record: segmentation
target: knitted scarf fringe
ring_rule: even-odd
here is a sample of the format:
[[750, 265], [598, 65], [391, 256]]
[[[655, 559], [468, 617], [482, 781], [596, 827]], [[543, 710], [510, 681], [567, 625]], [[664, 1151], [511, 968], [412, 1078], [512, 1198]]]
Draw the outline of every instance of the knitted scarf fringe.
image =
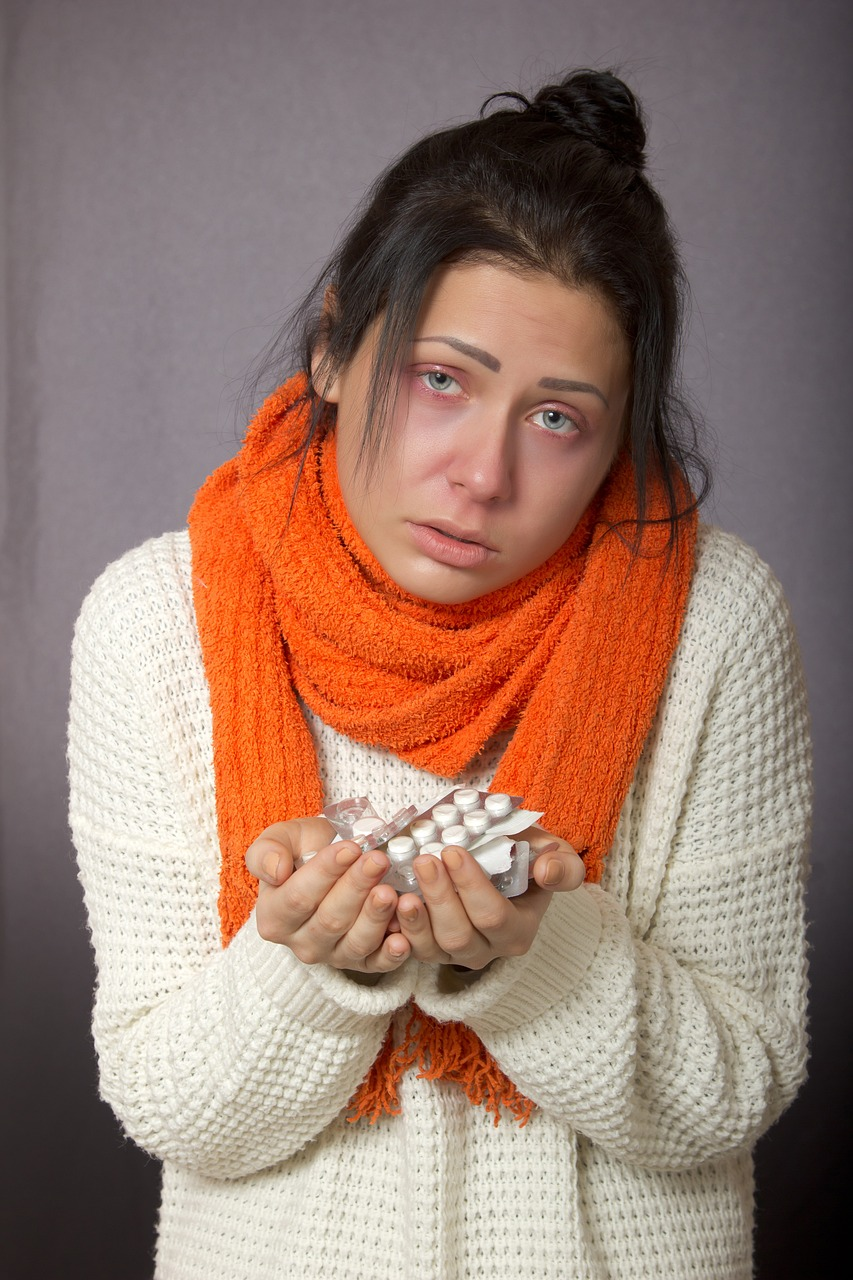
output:
[[459, 1085], [471, 1104], [484, 1106], [498, 1126], [502, 1107], [511, 1112], [521, 1128], [526, 1125], [535, 1109], [532, 1101], [524, 1096], [500, 1069], [474, 1032], [460, 1022], [440, 1022], [425, 1016], [414, 1004], [401, 1043], [396, 1045], [390, 1028], [379, 1054], [352, 1102], [353, 1111], [346, 1117], [351, 1124], [367, 1117], [372, 1125], [383, 1115], [400, 1115], [399, 1084], [406, 1071], [417, 1064], [419, 1077], [431, 1080], [444, 1079]]

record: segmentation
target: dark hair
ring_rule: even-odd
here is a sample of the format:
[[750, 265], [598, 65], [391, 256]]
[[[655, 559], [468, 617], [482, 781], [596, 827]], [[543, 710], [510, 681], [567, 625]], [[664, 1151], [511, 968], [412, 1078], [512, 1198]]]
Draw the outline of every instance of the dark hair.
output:
[[[686, 287], [671, 225], [661, 200], [645, 176], [645, 130], [641, 109], [631, 90], [611, 72], [579, 70], [540, 90], [531, 101], [517, 92], [490, 96], [475, 120], [431, 134], [416, 143], [380, 175], [364, 198], [346, 234], [285, 331], [271, 344], [252, 384], [254, 392], [272, 369], [280, 382], [282, 356], [288, 348], [307, 372], [316, 351], [324, 352], [312, 384], [311, 435], [334, 422], [332, 407], [323, 403], [321, 391], [353, 357], [373, 320], [381, 319], [361, 459], [369, 468], [378, 456], [397, 367], [412, 338], [426, 288], [438, 266], [461, 261], [498, 261], [520, 271], [546, 271], [568, 286], [593, 290], [609, 302], [631, 347], [632, 369], [629, 438], [636, 471], [640, 521], [644, 519], [649, 470], [659, 473], [668, 495], [671, 536], [677, 536], [679, 520], [697, 504], [687, 504], [679, 476], [692, 474], [698, 503], [709, 488], [709, 471], [697, 448], [696, 422], [679, 388], [680, 352]], [[490, 109], [503, 98], [513, 105]]]

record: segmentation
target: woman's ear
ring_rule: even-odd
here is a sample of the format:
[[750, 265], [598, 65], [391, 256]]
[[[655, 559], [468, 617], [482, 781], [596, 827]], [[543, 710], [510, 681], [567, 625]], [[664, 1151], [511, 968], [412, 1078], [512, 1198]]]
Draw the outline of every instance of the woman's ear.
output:
[[338, 376], [329, 380], [329, 373], [325, 366], [325, 352], [318, 347], [311, 358], [311, 382], [317, 395], [328, 404], [337, 404], [341, 394], [341, 380]]
[[338, 376], [329, 378], [327, 355], [328, 351], [328, 338], [337, 317], [337, 297], [334, 285], [326, 286], [320, 323], [318, 340], [312, 353], [310, 369], [311, 379], [315, 392], [328, 403], [338, 404], [340, 389]]
[[325, 347], [317, 346], [313, 353], [310, 367], [311, 381], [315, 391], [326, 403], [337, 404], [339, 400], [340, 388], [340, 376], [335, 376], [330, 379], [328, 370], [326, 366], [326, 354]]

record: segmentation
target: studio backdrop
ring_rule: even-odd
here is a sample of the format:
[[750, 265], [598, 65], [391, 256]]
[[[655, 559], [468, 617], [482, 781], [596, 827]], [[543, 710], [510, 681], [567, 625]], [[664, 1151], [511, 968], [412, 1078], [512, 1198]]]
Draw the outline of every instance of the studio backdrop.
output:
[[813, 1008], [811, 1082], [758, 1149], [758, 1263], [760, 1280], [835, 1274], [828, 1250], [846, 1213], [842, 1189], [850, 1148], [851, 971], [850, 670], [851, 355], [850, 350], [850, 6], [842, 0], [707, 0], [311, 0], [7, 0], [0, 11], [5, 73], [2, 117], [3, 323], [2, 584], [2, 709], [0, 716], [3, 863], [5, 1195], [4, 1275], [130, 1280], [150, 1275], [158, 1173], [99, 1101], [89, 1023], [94, 971], [66, 820], [65, 732], [71, 628], [89, 584], [112, 559], [147, 537], [182, 526], [197, 485], [235, 449], [242, 430], [238, 394], [246, 371], [310, 281], [368, 181], [421, 132], [470, 115], [494, 91], [528, 88], [572, 66], [614, 67], [634, 86], [649, 113], [651, 169], [678, 229], [693, 293], [693, 322], [685, 354], [689, 384], [709, 429], [717, 486], [705, 517], [742, 536], [772, 565], [791, 603], [806, 664], [815, 738], [816, 815], [811, 903]]

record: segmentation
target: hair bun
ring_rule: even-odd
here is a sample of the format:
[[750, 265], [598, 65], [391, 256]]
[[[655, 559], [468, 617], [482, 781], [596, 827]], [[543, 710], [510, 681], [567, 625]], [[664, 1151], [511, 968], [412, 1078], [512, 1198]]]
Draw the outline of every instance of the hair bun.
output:
[[544, 86], [526, 108], [531, 114], [559, 125], [568, 133], [607, 151], [620, 161], [640, 171], [644, 170], [646, 135], [640, 104], [626, 84], [610, 72], [580, 70], [570, 74], [560, 83]]

